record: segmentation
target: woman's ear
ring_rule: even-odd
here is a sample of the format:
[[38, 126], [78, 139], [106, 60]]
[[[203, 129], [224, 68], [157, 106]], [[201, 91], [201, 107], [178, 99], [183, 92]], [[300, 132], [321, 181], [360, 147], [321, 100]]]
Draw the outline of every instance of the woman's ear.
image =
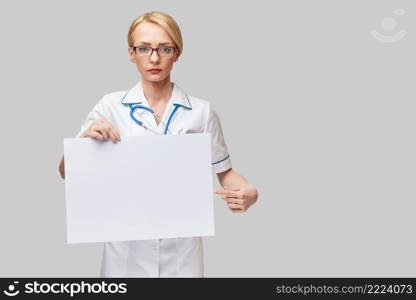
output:
[[173, 62], [176, 62], [179, 58], [180, 54], [176, 54], [175, 52], [175, 57]]
[[131, 62], [135, 62], [135, 54], [133, 50], [131, 50], [133, 49], [129, 47], [128, 50], [128, 55]]

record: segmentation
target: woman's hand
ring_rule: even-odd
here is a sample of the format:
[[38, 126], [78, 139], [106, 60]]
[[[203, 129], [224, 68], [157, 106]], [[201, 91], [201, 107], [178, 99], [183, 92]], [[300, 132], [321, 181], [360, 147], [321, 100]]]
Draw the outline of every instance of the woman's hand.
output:
[[82, 133], [80, 137], [87, 137], [95, 139], [102, 141], [108, 141], [108, 139], [110, 139], [115, 143], [116, 143], [120, 140], [120, 136], [118, 132], [105, 118], [101, 117], [101, 118], [96, 119], [87, 130], [83, 133]]
[[229, 208], [233, 213], [239, 213], [247, 211], [247, 209], [257, 201], [258, 197], [258, 192], [256, 188], [250, 185], [239, 188], [232, 188], [224, 186], [224, 190], [217, 190], [215, 194], [221, 195], [224, 200], [226, 201]]
[[[120, 136], [118, 132], [106, 119], [102, 117], [95, 120], [85, 132], [80, 135], [80, 137], [84, 138], [88, 137], [102, 141], [108, 141], [109, 137], [115, 144], [120, 140]], [[62, 179], [65, 179], [65, 170], [64, 155], [60, 162], [59, 167], [59, 171], [61, 175]]]

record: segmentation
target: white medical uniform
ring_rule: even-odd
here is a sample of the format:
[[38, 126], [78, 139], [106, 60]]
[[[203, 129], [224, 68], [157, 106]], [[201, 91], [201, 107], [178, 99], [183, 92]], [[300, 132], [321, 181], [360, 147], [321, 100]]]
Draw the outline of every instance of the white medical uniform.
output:
[[[100, 275], [104, 277], [203, 277], [203, 248], [202, 237], [188, 237], [184, 238], [175, 238], [114, 242], [105, 242], [104, 247]], [[163, 134], [165, 126], [171, 116], [167, 134], [203, 133], [210, 132], [212, 139], [212, 168], [214, 173], [221, 173], [231, 168], [231, 162], [222, 131], [218, 116], [209, 102], [186, 94], [175, 82], [172, 95], [167, 105], [161, 122], [157, 125], [155, 118], [151, 113], [143, 109], [136, 109], [134, 113], [136, 118], [152, 129]], [[127, 91], [120, 91], [107, 94], [99, 101], [88, 115], [77, 136], [78, 138], [98, 117], [104, 117], [117, 129], [121, 137], [154, 134], [136, 123], [130, 116], [130, 104], [140, 104], [150, 107], [144, 95], [141, 80], [134, 87]]]

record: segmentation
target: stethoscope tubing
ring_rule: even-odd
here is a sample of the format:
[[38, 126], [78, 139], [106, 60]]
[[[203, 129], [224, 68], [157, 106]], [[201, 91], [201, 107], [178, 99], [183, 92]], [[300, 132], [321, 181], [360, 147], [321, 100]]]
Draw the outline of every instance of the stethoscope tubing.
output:
[[[137, 104], [129, 104], [130, 110], [130, 115], [131, 119], [135, 121], [137, 124], [141, 126], [147, 130], [151, 131], [156, 134], [161, 134], [157, 132], [148, 127], [141, 121], [135, 117], [134, 113], [136, 109], [143, 109], [149, 112], [154, 116], [156, 116], [163, 125], [164, 123], [160, 118], [154, 111], [154, 110], [150, 108], [143, 105]], [[163, 134], [167, 134], [168, 132], [170, 123], [172, 118], [179, 106], [180, 105], [174, 104], [174, 108], [168, 119], [168, 121], [165, 125], [164, 131]]]

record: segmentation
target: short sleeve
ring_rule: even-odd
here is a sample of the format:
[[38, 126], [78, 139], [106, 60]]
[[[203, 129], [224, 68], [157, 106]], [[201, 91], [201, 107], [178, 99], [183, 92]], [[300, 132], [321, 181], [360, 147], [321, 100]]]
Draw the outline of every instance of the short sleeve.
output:
[[77, 135], [76, 136], [77, 138], [80, 137], [83, 132], [86, 131], [95, 120], [101, 117], [108, 118], [104, 108], [103, 101], [103, 97], [93, 108], [88, 114]]
[[211, 133], [211, 140], [212, 168], [215, 173], [220, 173], [226, 171], [232, 167], [231, 162], [230, 156], [225, 142], [219, 117], [210, 103], [209, 105], [209, 109], [204, 132]]

